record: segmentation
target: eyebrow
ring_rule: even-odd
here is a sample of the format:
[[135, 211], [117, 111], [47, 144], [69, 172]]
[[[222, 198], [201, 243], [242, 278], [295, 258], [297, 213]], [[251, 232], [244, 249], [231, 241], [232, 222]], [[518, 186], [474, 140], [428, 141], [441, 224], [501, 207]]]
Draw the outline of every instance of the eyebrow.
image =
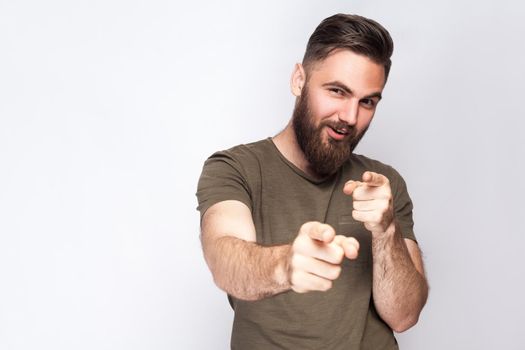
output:
[[[353, 93], [351, 89], [343, 83], [339, 81], [331, 81], [333, 82], [329, 82], [322, 85], [324, 87], [331, 86], [335, 86], [346, 92], [347, 94], [351, 94]], [[382, 99], [382, 95], [381, 92], [375, 92], [373, 93], [363, 97], [364, 98], [377, 98], [380, 100]]]

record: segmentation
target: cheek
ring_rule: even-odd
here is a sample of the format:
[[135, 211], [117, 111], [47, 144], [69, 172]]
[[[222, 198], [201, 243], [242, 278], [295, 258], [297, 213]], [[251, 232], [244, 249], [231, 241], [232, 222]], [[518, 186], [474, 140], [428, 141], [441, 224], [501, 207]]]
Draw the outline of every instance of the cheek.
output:
[[318, 119], [322, 119], [329, 118], [337, 114], [340, 107], [338, 103], [332, 99], [316, 96], [311, 98], [309, 107], [313, 115]]
[[373, 118], [374, 112], [364, 110], [362, 113], [360, 113], [357, 123], [357, 128], [359, 131], [360, 132], [367, 128]]

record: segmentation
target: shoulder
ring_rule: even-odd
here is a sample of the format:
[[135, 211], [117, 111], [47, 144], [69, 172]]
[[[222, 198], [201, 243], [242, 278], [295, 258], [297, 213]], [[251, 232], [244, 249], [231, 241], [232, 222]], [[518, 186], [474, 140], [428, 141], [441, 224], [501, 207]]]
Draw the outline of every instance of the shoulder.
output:
[[251, 199], [254, 189], [258, 187], [261, 163], [259, 153], [263, 152], [266, 147], [264, 139], [250, 144], [240, 145], [213, 154], [205, 161], [198, 184], [196, 193], [199, 203], [198, 209], [201, 211], [201, 215], [210, 207], [216, 203], [227, 200], [236, 200], [245, 204], [251, 209]]
[[236, 172], [245, 179], [256, 180], [260, 175], [261, 169], [265, 163], [266, 165], [269, 159], [275, 156], [274, 146], [269, 138], [250, 143], [238, 145], [228, 149], [216, 152], [207, 159], [204, 164], [204, 169], [210, 168], [213, 169], [221, 169], [228, 168]]
[[268, 152], [269, 144], [269, 139], [264, 139], [258, 141], [246, 144], [242, 144], [232, 147], [231, 148], [213, 153], [206, 161], [221, 159], [227, 160], [228, 159], [239, 164], [248, 164], [255, 162], [264, 154]]

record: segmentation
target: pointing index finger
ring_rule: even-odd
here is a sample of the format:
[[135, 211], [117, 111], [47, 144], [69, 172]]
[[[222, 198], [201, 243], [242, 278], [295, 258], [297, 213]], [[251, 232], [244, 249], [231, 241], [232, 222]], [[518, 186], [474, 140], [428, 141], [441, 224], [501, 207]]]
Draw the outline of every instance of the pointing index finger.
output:
[[384, 185], [388, 183], [389, 183], [389, 181], [387, 177], [381, 174], [376, 173], [371, 171], [367, 171], [362, 175], [363, 182], [370, 186], [376, 187]]
[[351, 195], [355, 189], [361, 185], [362, 185], [362, 182], [358, 181], [350, 180], [346, 182], [343, 188], [343, 192], [348, 195]]

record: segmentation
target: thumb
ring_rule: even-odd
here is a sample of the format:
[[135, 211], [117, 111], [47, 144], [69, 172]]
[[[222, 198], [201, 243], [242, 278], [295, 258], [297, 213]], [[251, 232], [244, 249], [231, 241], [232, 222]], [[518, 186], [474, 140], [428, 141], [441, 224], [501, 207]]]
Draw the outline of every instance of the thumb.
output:
[[321, 242], [328, 243], [332, 242], [335, 235], [335, 231], [330, 225], [317, 222], [315, 222], [308, 228], [308, 236], [313, 239]]

